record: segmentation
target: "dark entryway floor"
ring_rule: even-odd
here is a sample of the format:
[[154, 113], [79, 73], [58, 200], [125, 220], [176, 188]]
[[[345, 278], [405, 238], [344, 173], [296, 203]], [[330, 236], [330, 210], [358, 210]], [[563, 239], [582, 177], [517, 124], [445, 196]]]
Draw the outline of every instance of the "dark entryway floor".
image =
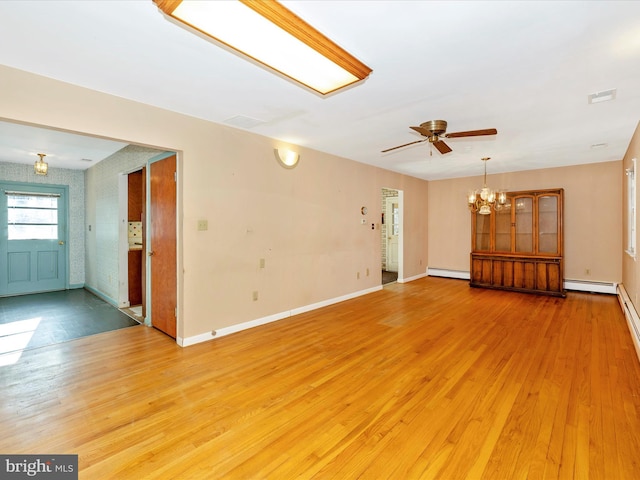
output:
[[398, 277], [398, 273], [396, 272], [391, 272], [383, 270], [382, 271], [382, 284], [384, 285], [389, 283], [396, 282]]
[[69, 290], [0, 298], [0, 355], [11, 352], [45, 346], [112, 330], [140, 325], [140, 323], [85, 289]]

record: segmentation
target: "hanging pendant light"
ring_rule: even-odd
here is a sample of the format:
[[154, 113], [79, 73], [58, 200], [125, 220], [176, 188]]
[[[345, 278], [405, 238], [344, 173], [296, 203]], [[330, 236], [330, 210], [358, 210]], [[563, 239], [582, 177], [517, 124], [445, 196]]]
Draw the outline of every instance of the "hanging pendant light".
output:
[[38, 161], [37, 159], [34, 165], [34, 170], [35, 174], [40, 175], [44, 175], [46, 176], [48, 172], [48, 164], [42, 159], [47, 155], [42, 153], [40, 153], [36, 154], [40, 157]]
[[497, 191], [492, 189], [487, 186], [486, 177], [486, 163], [491, 157], [484, 157], [481, 159], [484, 163], [484, 177], [483, 186], [479, 191], [475, 190], [469, 192], [468, 197], [468, 206], [471, 211], [475, 213], [476, 212], [482, 215], [489, 215], [493, 206], [496, 209], [501, 209], [506, 204], [507, 200], [506, 192]]

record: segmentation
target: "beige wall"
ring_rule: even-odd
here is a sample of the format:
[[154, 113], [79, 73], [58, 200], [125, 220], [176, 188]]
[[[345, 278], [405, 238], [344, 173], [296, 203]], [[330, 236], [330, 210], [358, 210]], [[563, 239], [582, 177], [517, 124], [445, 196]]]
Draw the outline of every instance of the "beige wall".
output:
[[[427, 182], [300, 147], [301, 160], [297, 169], [285, 170], [276, 163], [273, 154], [275, 140], [8, 68], [0, 65], [0, 102], [5, 119], [111, 138], [146, 146], [179, 152], [178, 177], [178, 249], [178, 336], [185, 338], [380, 286], [380, 196], [383, 187], [402, 190], [404, 200], [404, 227], [403, 278], [410, 278], [425, 273], [427, 256]], [[367, 225], [361, 225], [361, 206], [368, 206]], [[208, 219], [208, 231], [197, 231], [197, 221]], [[259, 291], [259, 301], [252, 301], [252, 291]], [[265, 269], [259, 269], [260, 258], [265, 258]]]
[[[564, 188], [564, 230], [565, 280], [621, 283], [622, 277], [622, 266], [620, 256], [622, 241], [622, 188], [621, 161], [491, 175], [487, 175], [487, 183], [490, 187], [512, 191], [554, 188]], [[466, 205], [466, 192], [482, 186], [482, 177], [461, 178], [429, 182], [429, 207], [428, 212], [429, 248], [428, 267], [468, 272], [471, 228], [470, 214]], [[599, 200], [593, 202], [594, 193]]]
[[[635, 174], [636, 182], [636, 213], [640, 202], [640, 194], [638, 190], [640, 172], [638, 170], [640, 167], [640, 122], [636, 129], [626, 153], [624, 157], [620, 175], [623, 179], [624, 192], [623, 199], [623, 237], [622, 262], [623, 274], [622, 281], [626, 291], [635, 307], [636, 311], [640, 311], [640, 286], [638, 282], [640, 271], [640, 266], [637, 260], [633, 258], [624, 251], [627, 247], [626, 236], [628, 225], [627, 217], [628, 213], [628, 206], [626, 202], [626, 196], [627, 194], [625, 170], [632, 168], [632, 159], [636, 158], [636, 170]], [[640, 215], [636, 215], [636, 233], [640, 225]], [[636, 253], [640, 246], [637, 238]]]

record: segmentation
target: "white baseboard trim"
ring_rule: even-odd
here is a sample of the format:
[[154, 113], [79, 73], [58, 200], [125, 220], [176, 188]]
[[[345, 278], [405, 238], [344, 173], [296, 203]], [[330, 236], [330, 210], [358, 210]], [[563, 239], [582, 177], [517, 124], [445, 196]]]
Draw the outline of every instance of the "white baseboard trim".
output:
[[180, 346], [185, 347], [235, 333], [258, 326], [263, 325], [299, 314], [314, 310], [337, 303], [381, 290], [383, 286], [378, 286], [308, 305], [256, 319], [222, 328], [209, 332], [185, 338], [177, 337], [176, 341]]
[[427, 272], [424, 272], [424, 273], [410, 277], [402, 278], [401, 280], [400, 277], [397, 281], [397, 283], [406, 283], [426, 277], [428, 275]]
[[118, 302], [99, 291], [89, 286], [85, 285], [84, 288], [100, 298], [110, 304], [116, 307], [117, 308], [119, 308]]
[[445, 269], [431, 268], [427, 268], [427, 275], [430, 276], [452, 278], [470, 280], [470, 271], [462, 271]]
[[608, 282], [597, 282], [577, 280], [564, 280], [564, 286], [565, 290], [582, 291], [597, 293], [617, 294], [617, 284]]
[[631, 301], [624, 287], [624, 285], [620, 284], [617, 289], [619, 302], [624, 314], [634, 345], [639, 361], [640, 359], [640, 317], [635, 307]]

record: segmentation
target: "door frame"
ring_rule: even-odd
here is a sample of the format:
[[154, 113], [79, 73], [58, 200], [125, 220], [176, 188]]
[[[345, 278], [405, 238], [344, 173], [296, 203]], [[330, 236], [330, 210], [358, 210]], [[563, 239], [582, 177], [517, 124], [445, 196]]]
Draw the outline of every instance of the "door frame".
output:
[[[393, 256], [391, 247], [392, 243], [390, 240], [393, 235], [394, 237], [392, 230], [390, 233], [390, 227], [393, 227], [393, 204], [396, 203], [399, 212], [400, 208], [399, 203], [399, 196], [394, 197], [385, 197], [385, 205], [384, 209], [387, 220], [388, 218], [385, 238], [386, 246], [386, 261], [387, 271], [394, 272], [398, 272], [399, 268], [399, 242], [400, 234], [395, 235], [396, 239], [395, 244], [395, 250], [396, 264], [394, 265], [389, 261]], [[401, 227], [400, 220], [398, 216], [398, 226]]]
[[[121, 173], [119, 177], [119, 224], [118, 228], [119, 248], [119, 295], [118, 304], [121, 309], [129, 306], [128, 289], [128, 175], [143, 168], [147, 171], [145, 178], [145, 201], [144, 209], [146, 213], [144, 220], [144, 248], [142, 255], [146, 257], [151, 234], [149, 209], [150, 205], [150, 186], [151, 178], [149, 174], [151, 164], [174, 155], [176, 156], [176, 258], [176, 297], [177, 309], [176, 322], [177, 332], [176, 341], [180, 344], [181, 320], [180, 314], [181, 308], [181, 279], [179, 273], [182, 267], [182, 260], [179, 254], [182, 239], [180, 230], [181, 220], [180, 210], [181, 196], [180, 172], [181, 168], [181, 153], [177, 151], [164, 150], [146, 161], [146, 164]], [[152, 326], [152, 316], [151, 297], [153, 293], [151, 289], [151, 262], [145, 261], [143, 265], [145, 276], [144, 286], [145, 306], [144, 325]]]
[[[399, 221], [400, 227], [398, 237], [398, 272], [397, 283], [404, 283], [404, 252], [403, 254], [404, 246], [404, 191], [393, 187], [382, 187], [380, 191], [381, 199], [380, 203], [382, 211], [386, 213], [386, 198], [384, 195], [384, 190], [392, 190], [396, 192], [398, 200], [399, 216]], [[381, 238], [381, 241], [387, 242], [385, 233], [385, 238]], [[382, 264], [382, 256], [380, 260]]]

